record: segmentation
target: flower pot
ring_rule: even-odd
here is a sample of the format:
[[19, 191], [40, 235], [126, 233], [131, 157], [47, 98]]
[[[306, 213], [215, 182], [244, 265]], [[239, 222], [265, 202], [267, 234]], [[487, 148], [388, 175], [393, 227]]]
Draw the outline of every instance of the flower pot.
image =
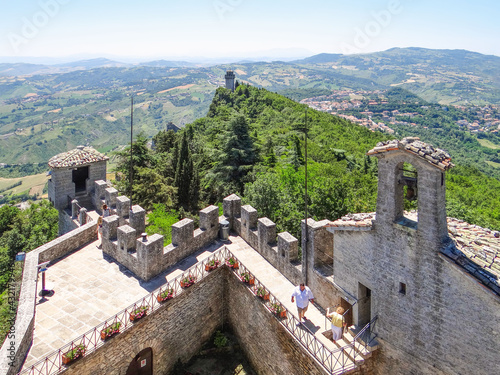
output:
[[279, 317], [281, 318], [285, 318], [287, 317], [287, 313], [286, 311], [282, 311], [279, 313]]
[[164, 302], [172, 298], [173, 298], [173, 294], [171, 293], [166, 296], [167, 297], [162, 297], [161, 295], [157, 295], [157, 301], [161, 303], [162, 302]]
[[241, 278], [242, 282], [247, 283], [250, 285], [254, 285], [255, 283], [255, 278], [252, 277], [247, 280], [247, 279], [243, 277]]
[[[63, 365], [67, 365], [75, 361], [79, 358], [83, 357], [85, 354], [85, 346], [83, 345], [78, 345], [78, 346], [67, 352], [63, 354], [62, 355], [61, 360], [62, 358], [62, 363]], [[72, 358], [67, 354], [71, 352], [74, 351], [73, 358]]]
[[235, 261], [232, 265], [229, 261], [230, 260], [226, 260], [226, 265], [230, 268], [235, 269], [239, 269], [239, 263]]
[[101, 339], [103, 340], [107, 340], [107, 339], [112, 337], [113, 336], [117, 333], [120, 333], [117, 331], [111, 331], [110, 333], [106, 333], [105, 330], [102, 330], [100, 334], [101, 335]]
[[138, 313], [134, 312], [130, 313], [130, 321], [134, 322], [142, 318], [147, 315], [147, 310], [144, 310]]
[[194, 281], [182, 281], [181, 280], [180, 285], [183, 288], [187, 288], [191, 286], [196, 282]]

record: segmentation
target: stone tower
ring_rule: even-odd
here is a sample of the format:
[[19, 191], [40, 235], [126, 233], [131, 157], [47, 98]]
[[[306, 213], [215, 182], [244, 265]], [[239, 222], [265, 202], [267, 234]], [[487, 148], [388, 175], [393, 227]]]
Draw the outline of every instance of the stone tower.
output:
[[225, 78], [225, 87], [233, 92], [234, 92], [235, 88], [235, 74], [232, 70], [228, 70], [226, 73]]
[[77, 196], [86, 196], [90, 194], [94, 186], [94, 182], [98, 180], [106, 180], [106, 165], [109, 158], [90, 147], [78, 146], [76, 149], [56, 155], [49, 160], [48, 164], [51, 170], [51, 177], [48, 182], [48, 191], [49, 199], [57, 210], [63, 210], [67, 207], [69, 202]]
[[[451, 168], [450, 156], [443, 151], [422, 142], [417, 138], [408, 138], [398, 141], [393, 141], [373, 149], [368, 154], [378, 158], [379, 177], [376, 219], [377, 227], [393, 228], [393, 224], [410, 228], [417, 231], [421, 240], [433, 248], [439, 248], [448, 235], [445, 201], [445, 171]], [[418, 209], [417, 216], [412, 218], [404, 217], [404, 186], [411, 186], [418, 192]], [[415, 171], [413, 177], [406, 176], [405, 163], [412, 165]]]

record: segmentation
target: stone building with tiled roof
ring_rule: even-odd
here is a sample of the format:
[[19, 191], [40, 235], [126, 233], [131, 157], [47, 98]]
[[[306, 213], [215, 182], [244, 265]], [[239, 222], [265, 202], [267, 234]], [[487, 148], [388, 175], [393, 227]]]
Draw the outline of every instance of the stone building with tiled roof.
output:
[[100, 180], [106, 180], [106, 165], [108, 157], [100, 153], [91, 147], [78, 146], [76, 149], [63, 153], [57, 155], [51, 158], [48, 163], [51, 170], [51, 177], [48, 182], [48, 191], [49, 199], [59, 211], [60, 210], [67, 208], [70, 202], [77, 196], [87, 196], [91, 193], [94, 186], [94, 182]]
[[[500, 333], [500, 233], [447, 217], [445, 202], [445, 172], [453, 166], [447, 153], [422, 142], [417, 137], [380, 143], [366, 154], [378, 157], [378, 184], [377, 209], [375, 213], [350, 214], [338, 220], [316, 222], [308, 219], [308, 226], [311, 234], [307, 244], [308, 283], [312, 290], [323, 290], [329, 285], [325, 280], [330, 280], [334, 287], [328, 289], [327, 297], [338, 299], [351, 312], [348, 318], [355, 326], [362, 327], [377, 316], [376, 331], [382, 354], [377, 367], [386, 374], [500, 374]], [[405, 200], [416, 200], [417, 210], [410, 212], [403, 211]]]

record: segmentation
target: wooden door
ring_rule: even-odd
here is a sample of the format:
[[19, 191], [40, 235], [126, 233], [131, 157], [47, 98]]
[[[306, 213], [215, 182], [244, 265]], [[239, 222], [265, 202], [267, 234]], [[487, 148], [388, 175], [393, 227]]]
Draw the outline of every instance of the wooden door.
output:
[[350, 327], [352, 325], [353, 321], [352, 316], [353, 318], [352, 309], [352, 305], [343, 298], [341, 298], [341, 307], [344, 308], [345, 312], [344, 313], [344, 320], [347, 326], [348, 327]]

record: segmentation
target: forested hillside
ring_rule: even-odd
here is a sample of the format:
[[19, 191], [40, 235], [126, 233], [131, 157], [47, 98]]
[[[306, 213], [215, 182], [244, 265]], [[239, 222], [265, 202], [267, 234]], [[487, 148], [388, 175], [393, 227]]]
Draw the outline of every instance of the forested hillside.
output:
[[25, 211], [9, 205], [0, 206], [0, 340], [1, 342], [11, 327], [11, 321], [16, 314], [17, 298], [12, 297], [19, 292], [22, 271], [21, 262], [13, 262], [18, 252], [28, 252], [56, 238], [58, 231], [58, 213], [46, 199], [37, 204], [33, 204]]
[[[245, 203], [254, 206], [261, 216], [266, 216], [277, 223], [278, 231], [288, 231], [300, 238], [300, 221], [304, 215], [305, 150], [304, 145], [305, 107], [280, 95], [247, 85], [239, 85], [234, 93], [222, 88], [217, 89], [207, 116], [188, 125], [178, 133], [161, 131], [154, 138], [154, 151], [148, 151], [145, 137], [139, 136], [134, 146], [134, 174], [133, 199], [149, 209], [156, 208], [151, 223], [156, 230], [165, 230], [175, 219], [191, 215], [206, 204], [219, 202], [232, 192], [241, 195]], [[375, 132], [326, 113], [308, 110], [307, 126], [308, 146], [308, 202], [310, 217], [333, 220], [349, 212], [375, 211], [377, 187], [377, 161], [364, 154], [378, 142], [388, 138], [387, 134]], [[500, 230], [500, 215], [499, 182], [470, 167], [458, 167], [448, 173], [448, 215]], [[123, 191], [128, 192], [128, 149], [120, 153], [122, 160], [118, 169], [122, 178], [118, 187]]]

